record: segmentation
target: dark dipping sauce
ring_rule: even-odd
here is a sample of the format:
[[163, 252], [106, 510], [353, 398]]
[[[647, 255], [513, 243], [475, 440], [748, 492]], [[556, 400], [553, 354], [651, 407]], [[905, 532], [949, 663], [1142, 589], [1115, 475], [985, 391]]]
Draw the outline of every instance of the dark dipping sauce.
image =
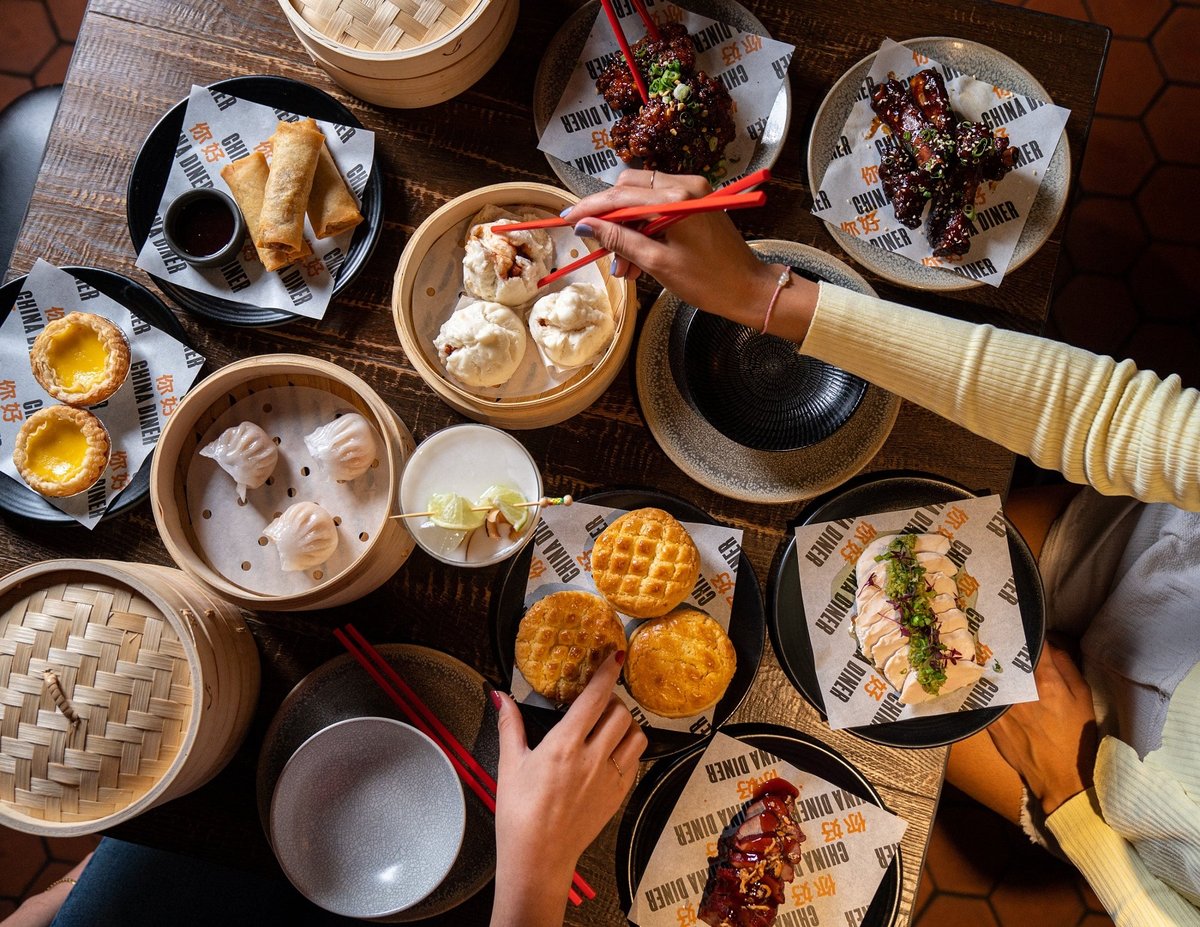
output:
[[215, 197], [202, 196], [191, 199], [181, 206], [172, 223], [171, 234], [175, 241], [188, 255], [201, 258], [216, 254], [230, 243], [235, 231], [235, 220], [227, 204], [222, 200]]

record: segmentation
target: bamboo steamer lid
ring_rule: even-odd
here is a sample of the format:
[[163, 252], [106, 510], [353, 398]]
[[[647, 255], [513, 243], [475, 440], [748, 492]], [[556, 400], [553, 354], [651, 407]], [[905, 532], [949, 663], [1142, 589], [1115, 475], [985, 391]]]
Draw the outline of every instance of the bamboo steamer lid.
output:
[[251, 717], [243, 703], [256, 704], [259, 679], [258, 654], [241, 615], [194, 594], [201, 591], [177, 570], [107, 561], [63, 560], [33, 564], [0, 580], [0, 823], [25, 832], [68, 837], [105, 829], [203, 784], [222, 768], [244, 736]]
[[162, 434], [153, 459], [150, 482], [153, 514], [162, 539], [176, 565], [212, 595], [253, 611], [322, 609], [357, 600], [385, 583], [403, 565], [415, 545], [402, 520], [385, 517], [368, 532], [361, 551], [350, 565], [303, 591], [284, 594], [263, 594], [235, 581], [215, 568], [208, 560], [192, 520], [187, 497], [187, 476], [207, 429], [230, 407], [261, 390], [286, 387], [307, 387], [329, 393], [367, 418], [384, 442], [380, 455], [381, 482], [386, 488], [385, 513], [397, 514], [399, 478], [415, 442], [405, 424], [362, 379], [333, 363], [301, 355], [278, 354], [246, 358], [218, 370], [192, 389], [172, 414]]
[[405, 355], [424, 381], [451, 407], [474, 420], [505, 429], [532, 429], [558, 424], [584, 410], [604, 393], [625, 362], [635, 337], [637, 301], [635, 283], [609, 274], [607, 260], [598, 262], [617, 321], [611, 344], [598, 362], [556, 387], [538, 396], [497, 399], [479, 396], [452, 380], [440, 365], [431, 361], [422, 346], [414, 319], [415, 286], [419, 270], [429, 251], [442, 236], [472, 217], [488, 204], [504, 207], [532, 206], [557, 213], [579, 201], [574, 194], [550, 185], [534, 183], [503, 183], [480, 188], [450, 201], [429, 216], [411, 236], [403, 252], [394, 277], [392, 303], [394, 320]]

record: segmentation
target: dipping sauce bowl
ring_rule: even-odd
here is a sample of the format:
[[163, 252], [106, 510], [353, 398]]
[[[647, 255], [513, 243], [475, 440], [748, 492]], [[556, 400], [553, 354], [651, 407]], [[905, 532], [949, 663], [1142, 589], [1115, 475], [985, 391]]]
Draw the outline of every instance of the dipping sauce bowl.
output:
[[234, 200], [228, 195], [216, 189], [198, 188], [186, 192], [175, 198], [167, 208], [164, 218], [164, 234], [168, 244], [185, 262], [197, 267], [214, 267], [226, 263], [234, 257], [240, 248], [246, 233], [245, 221]]

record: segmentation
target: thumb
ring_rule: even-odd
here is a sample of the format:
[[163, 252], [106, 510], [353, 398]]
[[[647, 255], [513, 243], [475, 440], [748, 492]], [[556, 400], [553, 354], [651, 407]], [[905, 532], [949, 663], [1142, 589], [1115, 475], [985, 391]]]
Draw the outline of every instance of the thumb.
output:
[[498, 727], [500, 754], [499, 761], [499, 774], [502, 779], [507, 767], [514, 766], [528, 751], [526, 736], [522, 715], [512, 698], [498, 691], [492, 691], [491, 697], [498, 710]]
[[577, 235], [595, 238], [605, 249], [629, 261], [641, 269], [653, 274], [666, 258], [667, 246], [646, 236], [624, 225], [607, 221], [596, 217], [588, 217], [576, 226], [575, 230]]

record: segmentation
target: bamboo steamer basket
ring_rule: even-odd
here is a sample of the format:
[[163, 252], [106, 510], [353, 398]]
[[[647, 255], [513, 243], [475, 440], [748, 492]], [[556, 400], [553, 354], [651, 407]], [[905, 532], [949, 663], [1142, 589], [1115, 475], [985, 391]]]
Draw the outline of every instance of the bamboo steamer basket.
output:
[[212, 597], [180, 571], [157, 566], [110, 561], [60, 560], [34, 564], [0, 579], [0, 824], [31, 833], [64, 838], [103, 830], [201, 786], [223, 768], [243, 740], [258, 698], [259, 656], [240, 609]]
[[492, 67], [505, 49], [515, 27], [519, 6], [518, 0], [278, 0], [288, 23], [314, 63], [345, 89], [364, 100], [386, 107], [415, 108], [442, 102], [468, 89]]
[[546, 393], [530, 397], [495, 399], [476, 395], [450, 379], [441, 366], [428, 358], [419, 340], [413, 316], [414, 290], [418, 270], [433, 244], [446, 233], [471, 218], [485, 205], [538, 207], [557, 213], [579, 201], [574, 194], [553, 186], [534, 183], [503, 183], [480, 188], [448, 202], [428, 217], [411, 236], [401, 256], [394, 279], [392, 302], [395, 325], [406, 356], [423, 380], [451, 407], [474, 420], [505, 429], [533, 429], [557, 424], [583, 411], [601, 396], [614, 379], [627, 358], [634, 339], [637, 304], [635, 283], [609, 274], [607, 261], [598, 262], [617, 321], [613, 339], [605, 355], [597, 363]]
[[385, 446], [379, 462], [384, 471], [382, 482], [387, 488], [386, 513], [398, 513], [399, 477], [415, 443], [407, 427], [365, 381], [333, 363], [301, 355], [279, 354], [246, 358], [223, 368], [196, 385], [176, 408], [164, 428], [153, 459], [150, 482], [153, 515], [162, 538], [174, 562], [212, 596], [254, 611], [304, 611], [328, 608], [360, 599], [386, 582], [405, 563], [415, 544], [402, 520], [385, 517], [355, 560], [346, 568], [301, 592], [277, 595], [258, 593], [230, 580], [211, 565], [205, 557], [190, 518], [186, 489], [188, 468], [197, 455], [206, 430], [232, 405], [259, 390], [288, 386], [309, 387], [328, 392], [355, 408], [376, 428]]

